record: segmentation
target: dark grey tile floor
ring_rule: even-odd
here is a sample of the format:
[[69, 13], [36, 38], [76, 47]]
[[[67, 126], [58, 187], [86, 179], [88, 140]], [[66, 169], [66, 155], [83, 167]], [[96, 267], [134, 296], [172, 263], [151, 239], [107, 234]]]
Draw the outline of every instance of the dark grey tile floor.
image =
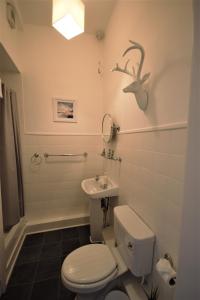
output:
[[71, 300], [75, 298], [75, 295], [70, 291], [63, 287], [60, 278], [61, 266], [64, 259], [70, 252], [83, 245], [90, 243], [89, 238], [89, 226], [83, 226], [79, 227], [71, 228], [41, 233], [33, 234], [26, 237], [18, 257], [5, 294], [1, 298], [0, 300]]

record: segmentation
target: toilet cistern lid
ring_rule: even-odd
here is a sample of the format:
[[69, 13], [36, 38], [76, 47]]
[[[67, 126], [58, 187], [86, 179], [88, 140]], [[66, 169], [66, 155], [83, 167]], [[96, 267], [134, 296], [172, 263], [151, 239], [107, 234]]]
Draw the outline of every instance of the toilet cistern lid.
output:
[[116, 270], [117, 266], [116, 262], [111, 253], [108, 246], [100, 244], [94, 244], [90, 245], [83, 246], [74, 251], [66, 257], [63, 263], [62, 268], [62, 273], [66, 279], [72, 282], [82, 284], [87, 284], [97, 282], [105, 278], [110, 275]]

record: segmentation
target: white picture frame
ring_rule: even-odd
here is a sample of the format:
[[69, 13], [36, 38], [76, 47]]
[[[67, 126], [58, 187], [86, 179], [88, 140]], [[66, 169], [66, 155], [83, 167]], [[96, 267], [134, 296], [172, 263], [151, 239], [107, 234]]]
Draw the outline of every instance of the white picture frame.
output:
[[77, 122], [77, 105], [76, 100], [69, 100], [61, 98], [53, 98], [53, 121], [56, 122], [68, 122], [73, 123]]

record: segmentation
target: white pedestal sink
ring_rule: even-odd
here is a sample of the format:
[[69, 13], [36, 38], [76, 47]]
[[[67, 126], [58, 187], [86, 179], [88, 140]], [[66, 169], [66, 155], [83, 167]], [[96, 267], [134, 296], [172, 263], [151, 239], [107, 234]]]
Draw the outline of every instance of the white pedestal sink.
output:
[[101, 202], [102, 198], [117, 196], [118, 195], [118, 191], [119, 189], [117, 184], [115, 183], [107, 176], [102, 175], [102, 176], [86, 179], [81, 182], [81, 186], [83, 190], [88, 196], [90, 199], [90, 227], [91, 241], [94, 242], [101, 242], [102, 240], [103, 217], [103, 211], [101, 207]]

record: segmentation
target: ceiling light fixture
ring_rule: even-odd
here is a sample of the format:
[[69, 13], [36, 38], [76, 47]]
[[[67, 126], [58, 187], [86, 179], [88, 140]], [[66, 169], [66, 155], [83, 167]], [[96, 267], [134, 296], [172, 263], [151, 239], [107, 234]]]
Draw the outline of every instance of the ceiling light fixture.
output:
[[53, 0], [52, 24], [52, 26], [61, 34], [67, 39], [70, 39], [84, 32], [84, 25], [85, 7], [82, 1], [80, 0]]

